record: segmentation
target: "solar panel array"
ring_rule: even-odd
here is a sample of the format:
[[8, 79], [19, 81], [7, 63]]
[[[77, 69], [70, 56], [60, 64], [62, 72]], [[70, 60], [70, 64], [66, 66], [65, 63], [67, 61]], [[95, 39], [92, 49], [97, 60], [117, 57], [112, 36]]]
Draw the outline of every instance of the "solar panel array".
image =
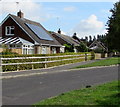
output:
[[42, 27], [35, 25], [26, 23], [26, 24], [38, 37], [42, 39], [49, 40], [53, 40], [50, 36]]

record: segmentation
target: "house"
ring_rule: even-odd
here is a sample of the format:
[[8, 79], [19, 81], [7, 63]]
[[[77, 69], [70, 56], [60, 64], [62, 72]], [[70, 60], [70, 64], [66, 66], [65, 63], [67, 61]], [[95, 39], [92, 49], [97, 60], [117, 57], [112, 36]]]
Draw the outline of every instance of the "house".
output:
[[107, 52], [108, 50], [108, 49], [102, 42], [95, 40], [93, 42], [89, 47], [89, 49], [96, 51], [102, 51]]
[[[71, 37], [67, 35], [61, 34], [61, 30], [59, 28], [58, 33], [52, 32], [51, 33], [54, 39], [56, 39], [60, 44], [64, 46], [65, 44], [69, 44], [69, 45], [73, 46], [75, 54], [77, 51], [78, 53], [78, 48], [76, 47], [79, 47], [80, 43], [80, 42]], [[65, 52], [67, 50], [63, 50], [61, 49], [62, 52]]]
[[4, 50], [3, 45], [4, 45], [13, 52], [15, 52], [19, 54], [46, 54], [59, 53], [62, 46], [61, 44], [54, 39], [51, 35], [40, 23], [26, 19], [25, 17], [24, 19], [24, 12], [23, 14], [20, 10], [17, 14], [17, 16], [10, 14], [3, 20], [0, 26], [0, 52]]
[[82, 41], [78, 38], [76, 33], [74, 33], [72, 37], [74, 39], [78, 41], [79, 42], [80, 42]]

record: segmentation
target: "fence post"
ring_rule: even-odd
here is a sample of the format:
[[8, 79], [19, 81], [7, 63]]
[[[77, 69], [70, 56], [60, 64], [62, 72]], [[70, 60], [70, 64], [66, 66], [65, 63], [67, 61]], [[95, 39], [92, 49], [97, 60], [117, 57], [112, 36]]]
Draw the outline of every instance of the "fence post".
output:
[[32, 71], [34, 69], [34, 65], [32, 63]]
[[85, 53], [85, 61], [87, 61], [87, 53]]
[[46, 64], [47, 58], [45, 58], [45, 68], [47, 68], [47, 62]]
[[19, 71], [19, 65], [17, 65], [17, 71]]
[[2, 58], [0, 58], [0, 69], [2, 72]]

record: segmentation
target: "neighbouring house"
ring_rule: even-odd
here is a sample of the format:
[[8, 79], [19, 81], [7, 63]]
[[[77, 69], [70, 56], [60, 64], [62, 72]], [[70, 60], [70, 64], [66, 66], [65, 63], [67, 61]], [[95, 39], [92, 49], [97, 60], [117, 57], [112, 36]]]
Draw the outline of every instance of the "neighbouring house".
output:
[[58, 41], [54, 39], [51, 35], [40, 23], [26, 19], [25, 17], [24, 19], [24, 15], [20, 10], [17, 14], [17, 16], [10, 14], [3, 20], [0, 26], [0, 51], [1, 53], [4, 49], [4, 46], [11, 50], [13, 52], [15, 52], [19, 54], [45, 54], [60, 53], [60, 49], [62, 46]]
[[81, 43], [81, 40], [77, 37], [77, 33], [74, 33], [72, 37], [74, 39]]
[[107, 52], [108, 50], [108, 49], [102, 42], [95, 40], [93, 42], [89, 47], [89, 49], [93, 50], [97, 52]]
[[[80, 46], [80, 42], [71, 37], [67, 35], [61, 34], [61, 30], [59, 28], [58, 33], [52, 32], [51, 33], [54, 39], [55, 38], [61, 45], [65, 46], [63, 45], [68, 44], [72, 46], [73, 46], [74, 49], [73, 49], [75, 53], [78, 52], [78, 47]], [[61, 47], [61, 52], [66, 52], [66, 50], [64, 50], [64, 46], [62, 49]], [[65, 49], [66, 49], [66, 48], [65, 47]]]

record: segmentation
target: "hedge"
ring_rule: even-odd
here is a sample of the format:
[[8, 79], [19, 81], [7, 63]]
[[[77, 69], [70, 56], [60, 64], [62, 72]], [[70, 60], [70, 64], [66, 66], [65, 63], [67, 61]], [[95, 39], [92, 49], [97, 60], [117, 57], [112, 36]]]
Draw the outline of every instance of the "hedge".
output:
[[[6, 65], [2, 66], [2, 68], [3, 72], [10, 71], [25, 70], [36, 69], [45, 68], [45, 64], [23, 64], [19, 65]], [[86, 53], [84, 52], [80, 53], [65, 53], [53, 54], [49, 54], [45, 55], [47, 54], [41, 55], [42, 54], [38, 55], [2, 55], [3, 58], [7, 58], [20, 57], [31, 57], [35, 56], [33, 57], [49, 56], [55, 56], [70, 55], [83, 55]], [[46, 65], [47, 67], [51, 67], [61, 65], [70, 63], [74, 63], [78, 62], [85, 61], [85, 58], [81, 59], [78, 59], [70, 60], [55, 62], [47, 63]], [[3, 60], [2, 63], [13, 63], [28, 62], [38, 62], [45, 61], [45, 59], [20, 59], [14, 60], [16, 59], [12, 59], [10, 60]], [[47, 61], [58, 60], [72, 58], [77, 58], [82, 56], [70, 56], [68, 57], [59, 57], [51, 58], [47, 58]], [[94, 58], [91, 56], [87, 59], [90, 60]], [[87, 52], [87, 54], [90, 54], [90, 52]]]

